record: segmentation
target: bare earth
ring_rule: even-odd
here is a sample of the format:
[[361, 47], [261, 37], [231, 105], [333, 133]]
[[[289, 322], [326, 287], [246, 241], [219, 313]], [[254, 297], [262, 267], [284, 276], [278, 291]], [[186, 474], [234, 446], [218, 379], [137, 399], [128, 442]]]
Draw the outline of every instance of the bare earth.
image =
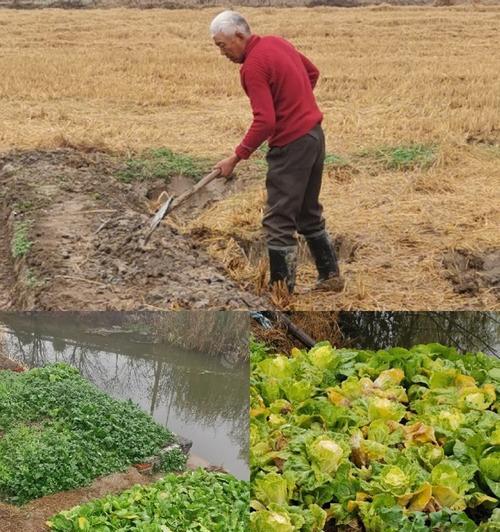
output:
[[[35, 151], [14, 153], [0, 156], [0, 179], [1, 185], [0, 200], [3, 237], [0, 252], [0, 308], [51, 310], [143, 309], [154, 308], [255, 308], [261, 305], [259, 298], [245, 292], [227, 277], [222, 268], [193, 241], [182, 235], [172, 226], [163, 223], [155, 232], [146, 246], [142, 243], [145, 230], [155, 206], [145, 198], [153, 185], [127, 185], [111, 177], [119, 163], [113, 157], [98, 153], [84, 153], [63, 149], [50, 152]], [[17, 227], [28, 223], [28, 237], [32, 244], [27, 254], [14, 260], [11, 253], [12, 243]]]

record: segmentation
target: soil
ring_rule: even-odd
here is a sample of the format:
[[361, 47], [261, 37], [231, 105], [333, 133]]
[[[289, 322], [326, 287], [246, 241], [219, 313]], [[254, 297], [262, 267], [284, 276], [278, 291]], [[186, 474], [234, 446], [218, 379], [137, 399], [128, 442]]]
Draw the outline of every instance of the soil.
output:
[[[24, 371], [24, 369], [20, 364], [4, 355], [3, 356], [0, 352], [0, 370], [9, 370], [18, 372], [23, 371]], [[0, 433], [0, 438], [1, 436], [1, 431]]]
[[[51, 151], [13, 151], [0, 156], [0, 309], [36, 310], [109, 310], [172, 309], [180, 308], [243, 309], [267, 306], [259, 297], [246, 292], [227, 277], [222, 267], [201, 248], [194, 238], [183, 235], [175, 226], [185, 218], [193, 216], [231, 190], [222, 180], [217, 180], [168, 217], [155, 231], [147, 244], [143, 245], [143, 237], [162, 190], [177, 195], [195, 183], [179, 176], [166, 186], [162, 181], [130, 183], [121, 182], [116, 176], [123, 163], [116, 157], [98, 152], [82, 152], [68, 148]], [[26, 225], [31, 246], [25, 255], [13, 259], [14, 239], [22, 224]]]
[[491, 290], [496, 294], [500, 295], [500, 250], [492, 250], [481, 253], [475, 253], [471, 251], [458, 249], [447, 252], [443, 259], [443, 265], [447, 272], [447, 277], [453, 284], [455, 292], [462, 294], [476, 295], [481, 290], [485, 288]]

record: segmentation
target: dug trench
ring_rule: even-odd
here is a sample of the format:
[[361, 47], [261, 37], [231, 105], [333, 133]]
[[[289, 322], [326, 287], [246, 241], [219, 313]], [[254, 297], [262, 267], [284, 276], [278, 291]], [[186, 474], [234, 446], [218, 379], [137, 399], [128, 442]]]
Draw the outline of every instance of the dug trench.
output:
[[[124, 161], [115, 156], [95, 151], [82, 152], [68, 147], [51, 151], [14, 151], [0, 155], [0, 308], [51, 310], [110, 310], [190, 308], [235, 309], [256, 308], [263, 305], [262, 300], [228, 278], [221, 264], [208, 255], [196, 239], [185, 235], [179, 230], [184, 216], [192, 216], [230, 191], [232, 187], [222, 180], [210, 184], [209, 189], [189, 200], [156, 229], [147, 244], [143, 243], [145, 232], [165, 184], [160, 181], [146, 181], [123, 182], [116, 177]], [[166, 187], [169, 193], [177, 195], [192, 186], [194, 181], [175, 177]]]

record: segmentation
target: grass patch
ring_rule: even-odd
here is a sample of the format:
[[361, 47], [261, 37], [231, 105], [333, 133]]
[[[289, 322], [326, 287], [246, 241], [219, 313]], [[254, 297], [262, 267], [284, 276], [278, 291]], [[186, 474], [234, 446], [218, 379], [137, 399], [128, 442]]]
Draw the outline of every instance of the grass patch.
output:
[[343, 167], [350, 166], [350, 165], [349, 161], [345, 158], [341, 156], [334, 154], [326, 154], [324, 162], [325, 164], [326, 165], [338, 167]]
[[[42, 496], [87, 485], [99, 476], [122, 470], [151, 456], [156, 455], [164, 446], [176, 441], [173, 434], [153, 421], [149, 416], [132, 403], [114, 400], [81, 377], [76, 369], [64, 364], [55, 364], [18, 374], [7, 371], [0, 371], [0, 433], [5, 433], [0, 440], [0, 499], [16, 504], [22, 504]], [[182, 462], [177, 452], [172, 458], [165, 456], [163, 465], [166, 470], [183, 468]]]
[[14, 225], [14, 233], [13, 238], [11, 244], [11, 251], [13, 258], [23, 257], [27, 255], [31, 247], [33, 242], [29, 238], [29, 232], [32, 222], [30, 221], [25, 221], [21, 222], [16, 222]]
[[37, 277], [35, 273], [30, 269], [27, 269], [25, 276], [25, 282], [28, 287], [32, 289], [36, 288], [41, 282]]
[[356, 154], [355, 158], [370, 159], [390, 170], [410, 170], [416, 168], [424, 169], [430, 167], [436, 159], [436, 150], [434, 146], [419, 144], [412, 144], [403, 146], [387, 147], [382, 147], [365, 150]]
[[248, 483], [223, 473], [210, 473], [201, 469], [179, 475], [170, 474], [158, 482], [149, 486], [136, 486], [117, 495], [109, 495], [105, 497], [57, 514], [46, 523], [53, 532], [68, 532], [78, 530], [126, 531], [131, 530], [157, 531], [246, 532], [249, 528], [249, 508], [250, 500]]
[[266, 155], [267, 155], [269, 148], [268, 142], [266, 141], [260, 145], [254, 153], [253, 156], [253, 163], [259, 167], [267, 167]]
[[118, 180], [128, 183], [135, 181], [144, 181], [154, 179], [163, 179], [167, 184], [172, 176], [177, 175], [199, 179], [202, 175], [207, 166], [207, 161], [195, 158], [188, 155], [175, 153], [171, 150], [167, 148], [161, 148], [144, 152], [141, 157], [128, 159], [125, 163], [125, 167], [117, 173]]
[[14, 211], [24, 213], [29, 211], [33, 209], [34, 208], [34, 204], [32, 201], [28, 200], [24, 200], [14, 203], [13, 208]]

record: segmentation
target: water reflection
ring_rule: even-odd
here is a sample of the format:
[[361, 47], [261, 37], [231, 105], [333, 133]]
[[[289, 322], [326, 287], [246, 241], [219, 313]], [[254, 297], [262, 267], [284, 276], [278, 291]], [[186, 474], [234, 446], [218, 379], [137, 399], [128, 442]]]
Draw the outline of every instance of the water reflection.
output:
[[248, 479], [248, 404], [249, 388], [248, 363], [235, 361], [230, 365], [219, 358], [144, 339], [144, 334], [128, 332], [115, 325], [113, 334], [97, 333], [71, 318], [67, 322], [60, 316], [56, 324], [50, 315], [3, 315], [0, 319], [3, 349], [9, 355], [30, 367], [42, 366], [50, 362], [63, 361], [76, 367], [82, 375], [115, 398], [130, 399], [154, 417], [157, 421], [176, 433], [193, 440], [193, 452], [213, 464], [220, 465], [240, 478]]
[[475, 352], [479, 351], [496, 356], [500, 356], [500, 317], [498, 313], [492, 312], [467, 312], [341, 312], [338, 319], [339, 326], [344, 338], [344, 344], [348, 346], [367, 349], [383, 349], [391, 346], [410, 347], [417, 344], [436, 342], [453, 347], [462, 352]]

